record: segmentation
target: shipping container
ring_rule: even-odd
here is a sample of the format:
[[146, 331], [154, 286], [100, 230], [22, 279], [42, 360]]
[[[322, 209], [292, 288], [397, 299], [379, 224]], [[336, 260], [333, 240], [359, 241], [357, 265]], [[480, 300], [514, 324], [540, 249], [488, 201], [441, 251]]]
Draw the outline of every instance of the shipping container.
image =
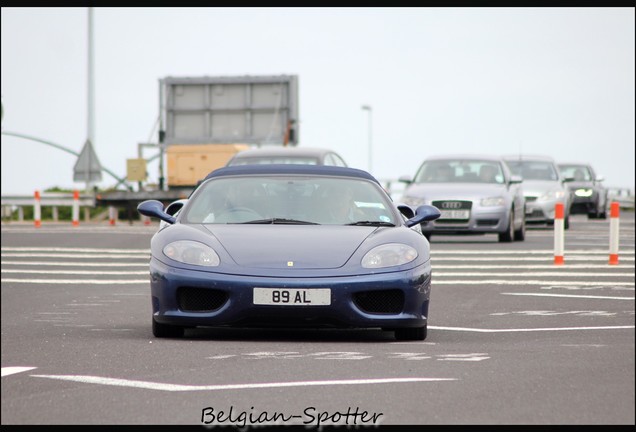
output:
[[215, 169], [225, 166], [228, 160], [238, 152], [250, 148], [248, 144], [200, 144], [196, 145], [172, 145], [167, 147], [167, 155], [168, 187], [190, 187], [194, 186], [208, 174]]

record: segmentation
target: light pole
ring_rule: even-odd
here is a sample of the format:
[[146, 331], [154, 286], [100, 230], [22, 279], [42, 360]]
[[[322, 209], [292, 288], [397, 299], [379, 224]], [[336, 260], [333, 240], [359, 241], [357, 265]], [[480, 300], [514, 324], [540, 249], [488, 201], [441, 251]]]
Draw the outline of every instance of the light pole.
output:
[[362, 105], [361, 109], [368, 111], [368, 171], [371, 172], [372, 170], [372, 107], [369, 105]]

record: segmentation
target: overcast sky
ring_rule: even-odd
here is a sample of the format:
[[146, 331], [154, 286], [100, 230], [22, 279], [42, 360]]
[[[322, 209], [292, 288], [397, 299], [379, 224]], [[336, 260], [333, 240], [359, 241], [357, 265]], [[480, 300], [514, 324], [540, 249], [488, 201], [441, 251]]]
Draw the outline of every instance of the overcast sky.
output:
[[[609, 186], [635, 186], [635, 8], [94, 8], [95, 107], [95, 148], [102, 166], [125, 178], [127, 158], [136, 158], [138, 142], [158, 142], [155, 125], [159, 112], [159, 79], [169, 76], [297, 75], [299, 83], [299, 146], [328, 147], [338, 151], [352, 167], [368, 169], [368, 112], [361, 109], [366, 103], [372, 107], [372, 173], [382, 180], [414, 173], [424, 157], [448, 153], [497, 154], [526, 153], [550, 155], [558, 161], [591, 162]], [[30, 135], [80, 152], [87, 137], [88, 8], [2, 8], [1, 33], [2, 131]], [[72, 181], [76, 157], [53, 147], [2, 134], [1, 173], [2, 194], [28, 194], [54, 186], [83, 189], [86, 183]], [[158, 180], [158, 162], [149, 163], [150, 182]], [[100, 187], [114, 186], [115, 180], [104, 172]]]

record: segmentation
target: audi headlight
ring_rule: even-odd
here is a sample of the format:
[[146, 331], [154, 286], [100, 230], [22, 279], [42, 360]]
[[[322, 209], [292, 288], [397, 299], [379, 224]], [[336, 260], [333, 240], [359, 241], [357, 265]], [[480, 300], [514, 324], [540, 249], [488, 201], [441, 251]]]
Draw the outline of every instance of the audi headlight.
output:
[[575, 191], [575, 195], [579, 197], [589, 197], [593, 195], [593, 189], [589, 189], [583, 188], [582, 189], [578, 189]]
[[403, 265], [412, 261], [417, 258], [418, 254], [416, 249], [408, 245], [396, 243], [391, 243], [378, 246], [374, 248], [363, 257], [361, 264], [363, 268], [380, 268]]
[[401, 200], [404, 203], [414, 208], [416, 208], [420, 206], [425, 204], [425, 200], [424, 198], [409, 196], [403, 196]]
[[538, 200], [541, 201], [548, 201], [561, 199], [565, 197], [565, 192], [561, 190], [553, 190], [547, 192], [541, 196], [540, 196]]
[[187, 240], [181, 240], [170, 243], [163, 248], [163, 252], [167, 257], [180, 262], [200, 266], [214, 267], [219, 265], [220, 260], [216, 252], [211, 247], [199, 242]]
[[490, 198], [485, 198], [481, 199], [481, 206], [487, 207], [494, 206], [502, 206], [506, 203], [504, 197], [488, 197]]

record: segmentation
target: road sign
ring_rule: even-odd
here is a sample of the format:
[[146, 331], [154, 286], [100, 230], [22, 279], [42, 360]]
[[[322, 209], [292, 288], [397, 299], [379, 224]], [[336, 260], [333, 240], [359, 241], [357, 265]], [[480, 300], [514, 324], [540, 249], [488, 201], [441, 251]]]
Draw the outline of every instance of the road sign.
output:
[[142, 158], [135, 159], [127, 159], [127, 181], [145, 181], [147, 176], [146, 167], [146, 160]]
[[73, 181], [78, 182], [82, 181], [89, 182], [99, 182], [102, 178], [102, 167], [99, 161], [96, 153], [93, 148], [91, 141], [87, 140], [82, 150], [79, 155], [76, 163], [74, 167], [74, 174]]

